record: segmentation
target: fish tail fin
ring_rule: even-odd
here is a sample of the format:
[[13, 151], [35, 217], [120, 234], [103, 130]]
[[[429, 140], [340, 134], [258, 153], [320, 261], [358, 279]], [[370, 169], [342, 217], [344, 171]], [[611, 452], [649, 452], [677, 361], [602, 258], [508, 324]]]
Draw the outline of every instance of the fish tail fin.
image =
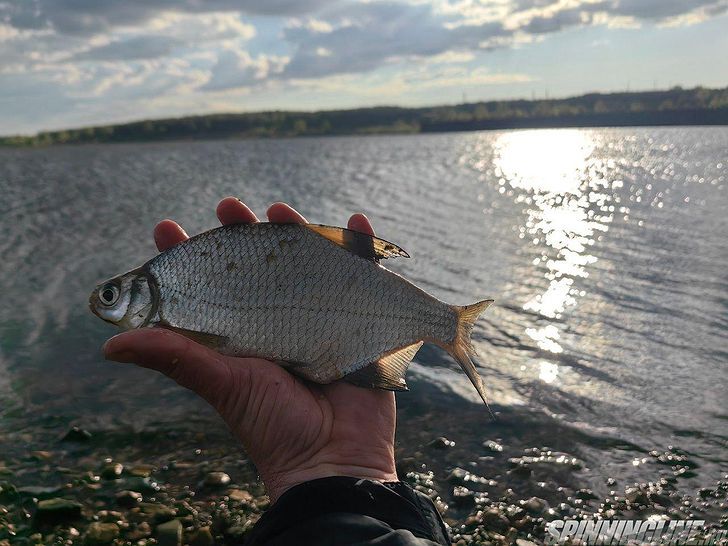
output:
[[471, 358], [477, 354], [470, 339], [475, 320], [494, 302], [489, 299], [465, 306], [451, 306], [457, 314], [457, 324], [455, 337], [451, 343], [442, 344], [444, 348], [456, 359], [472, 383], [493, 418], [495, 417], [488, 403], [483, 382]]

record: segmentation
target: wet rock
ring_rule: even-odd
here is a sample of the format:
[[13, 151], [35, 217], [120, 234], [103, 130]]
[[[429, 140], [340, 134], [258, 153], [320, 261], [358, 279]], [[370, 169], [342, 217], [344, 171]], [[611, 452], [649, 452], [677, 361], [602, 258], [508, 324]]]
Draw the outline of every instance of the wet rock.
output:
[[446, 479], [448, 483], [456, 485], [461, 485], [465, 483], [470, 473], [466, 470], [459, 467], [455, 467], [449, 474]]
[[53, 458], [53, 454], [48, 451], [31, 451], [30, 456], [37, 461], [45, 462], [49, 461]]
[[241, 543], [245, 535], [247, 530], [244, 525], [234, 525], [225, 530], [225, 537], [229, 540], [231, 540], [236, 543]]
[[475, 496], [474, 492], [465, 487], [461, 486], [457, 486], [453, 488], [452, 494], [453, 504], [458, 507], [463, 508], [469, 508], [475, 506]]
[[224, 472], [214, 471], [207, 474], [204, 480], [204, 485], [210, 487], [222, 487], [230, 484], [231, 480], [230, 476]]
[[647, 504], [649, 501], [646, 492], [639, 487], [630, 487], [625, 490], [625, 497], [628, 502], [632, 504]]
[[161, 489], [160, 485], [149, 477], [141, 478], [143, 477], [130, 477], [123, 481], [128, 490], [151, 493], [160, 491]]
[[427, 444], [430, 448], [441, 449], [447, 449], [455, 446], [455, 442], [448, 439], [444, 437], [439, 437]]
[[503, 451], [503, 446], [500, 444], [492, 440], [489, 440], [483, 443], [483, 447], [487, 450], [493, 453], [499, 453]]
[[38, 502], [37, 509], [35, 516], [37, 520], [48, 521], [62, 521], [77, 518], [81, 516], [82, 505], [78, 502], [70, 499], [60, 498], [51, 498], [53, 499], [42, 500]]
[[505, 511], [505, 515], [512, 523], [521, 519], [526, 515], [526, 511], [521, 507], [514, 505], [509, 505]]
[[584, 500], [594, 500], [599, 498], [595, 495], [592, 490], [587, 488], [584, 488], [579, 490], [575, 493], [575, 497]]
[[532, 471], [529, 464], [521, 458], [510, 458], [508, 462], [511, 468], [508, 470], [508, 474], [510, 474], [521, 477], [527, 477], [531, 475]]
[[118, 537], [120, 531], [118, 525], [115, 523], [92, 522], [88, 527], [84, 536], [84, 543], [90, 545], [97, 545], [108, 544]]
[[533, 514], [541, 514], [550, 507], [547, 502], [543, 499], [536, 497], [532, 497], [522, 502], [524, 508], [529, 512]]
[[139, 506], [142, 512], [147, 515], [157, 524], [167, 522], [176, 517], [177, 514], [175, 509], [162, 504], [150, 503], [140, 503]]
[[16, 499], [18, 495], [17, 489], [14, 485], [10, 483], [5, 482], [0, 484], [0, 502], [9, 502]]
[[146, 522], [142, 522], [137, 525], [135, 529], [125, 534], [127, 538], [133, 541], [145, 538], [151, 536], [152, 532], [151, 526]]
[[154, 470], [154, 466], [150, 465], [140, 464], [141, 465], [136, 465], [128, 469], [127, 473], [131, 476], [146, 478], [150, 477]]
[[706, 499], [712, 496], [713, 496], [714, 492], [711, 488], [701, 488], [698, 492], [698, 494], [702, 499]]
[[174, 519], [159, 525], [156, 530], [157, 546], [181, 546], [182, 543], [183, 527], [179, 520]]
[[188, 542], [189, 546], [212, 546], [215, 542], [209, 527], [201, 527], [192, 533], [187, 542]]
[[397, 460], [397, 472], [399, 476], [404, 476], [408, 473], [422, 469], [421, 465], [415, 457], [404, 457]]
[[118, 463], [112, 463], [105, 466], [101, 473], [101, 478], [108, 480], [115, 480], [120, 478], [123, 472], [124, 468], [122, 464]]
[[248, 504], [252, 502], [254, 499], [253, 495], [252, 495], [247, 491], [239, 489], [233, 489], [228, 492], [229, 498], [235, 501], [244, 503]]
[[16, 492], [22, 495], [29, 496], [39, 498], [46, 498], [51, 497], [57, 494], [61, 491], [61, 488], [57, 486], [24, 486], [18, 488]]
[[484, 526], [487, 529], [501, 533], [507, 531], [510, 527], [510, 523], [507, 518], [496, 509], [492, 508], [484, 511], [481, 518]]
[[87, 442], [92, 438], [92, 434], [89, 432], [76, 426], [74, 426], [66, 433], [62, 439], [62, 441], [73, 442]]
[[141, 493], [134, 491], [128, 490], [124, 490], [119, 492], [115, 495], [116, 501], [119, 506], [126, 508], [131, 508], [135, 506], [139, 505], [143, 498]]

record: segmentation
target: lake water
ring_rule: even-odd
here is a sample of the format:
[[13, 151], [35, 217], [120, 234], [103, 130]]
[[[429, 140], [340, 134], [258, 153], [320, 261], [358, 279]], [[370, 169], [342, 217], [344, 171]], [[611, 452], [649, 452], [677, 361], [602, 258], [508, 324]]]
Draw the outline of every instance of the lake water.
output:
[[[156, 442], [166, 442], [168, 451], [193, 449], [194, 441], [175, 441], [205, 431], [207, 444], [235, 450], [221, 420], [192, 394], [150, 371], [104, 362], [99, 347], [115, 331], [87, 311], [87, 296], [97, 281], [138, 265], [155, 254], [150, 230], [164, 217], [176, 218], [191, 234], [214, 226], [216, 201], [230, 194], [244, 199], [260, 216], [271, 201], [286, 200], [314, 222], [343, 225], [351, 212], [365, 211], [379, 235], [404, 247], [413, 257], [384, 264], [446, 301], [464, 305], [489, 296], [497, 300], [476, 325], [473, 338], [498, 421], [491, 421], [465, 376], [445, 353], [433, 347], [423, 347], [410, 371], [410, 392], [399, 395], [398, 453], [432, 469], [438, 481], [454, 466], [465, 466], [484, 476], [499, 476], [507, 486], [524, 490], [549, 487], [508, 475], [505, 457], [523, 456], [525, 448], [553, 448], [583, 462], [566, 476], [552, 469], [543, 482], [606, 491], [605, 478], [613, 477], [623, 484], [675, 474], [687, 493], [716, 482], [728, 467], [728, 127], [513, 131], [430, 135], [83, 146], [0, 151], [0, 463], [22, 462], [30, 450], [52, 448], [70, 425], [78, 425], [115, 444], [153, 450]], [[425, 447], [436, 436], [447, 436], [456, 446], [439, 452]], [[498, 439], [505, 449], [499, 459], [484, 451], [483, 441]]]

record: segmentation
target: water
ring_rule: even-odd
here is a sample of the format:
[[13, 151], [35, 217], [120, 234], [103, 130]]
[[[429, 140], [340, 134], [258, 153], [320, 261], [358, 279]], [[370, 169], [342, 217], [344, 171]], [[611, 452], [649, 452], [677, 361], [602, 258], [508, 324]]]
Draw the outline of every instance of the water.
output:
[[[464, 466], [526, 492], [552, 484], [606, 491], [605, 478], [610, 475], [625, 483], [677, 473], [686, 492], [716, 482], [728, 469], [728, 263], [728, 128], [645, 129], [547, 130], [428, 135], [64, 147], [33, 150], [0, 150], [0, 295], [0, 463], [21, 465], [30, 450], [57, 447], [57, 440], [73, 423], [89, 429], [112, 444], [154, 451], [163, 440], [169, 453], [193, 449], [186, 439], [204, 430], [208, 449], [236, 449], [219, 418], [192, 394], [150, 371], [103, 362], [99, 348], [113, 330], [87, 312], [87, 295], [97, 281], [142, 263], [155, 253], [150, 233], [157, 220], [171, 216], [192, 233], [215, 226], [214, 205], [227, 194], [241, 197], [260, 215], [271, 201], [286, 200], [314, 222], [342, 225], [352, 211], [365, 211], [380, 235], [403, 246], [414, 258], [386, 263], [441, 299], [461, 304], [492, 296], [496, 301], [475, 327], [474, 342], [499, 421], [491, 421], [467, 380], [441, 350], [425, 346], [410, 369], [410, 392], [399, 395], [398, 453], [432, 469], [438, 481], [454, 466]], [[531, 481], [508, 474], [504, 456], [519, 456], [530, 447], [550, 447], [581, 460], [579, 468], [566, 473], [555, 467]], [[441, 434], [456, 442], [455, 447], [441, 452], [425, 446]], [[505, 448], [501, 459], [483, 451], [482, 442], [498, 438]], [[665, 459], [665, 452], [682, 454], [686, 468]], [[75, 455], [65, 450], [66, 463]]]

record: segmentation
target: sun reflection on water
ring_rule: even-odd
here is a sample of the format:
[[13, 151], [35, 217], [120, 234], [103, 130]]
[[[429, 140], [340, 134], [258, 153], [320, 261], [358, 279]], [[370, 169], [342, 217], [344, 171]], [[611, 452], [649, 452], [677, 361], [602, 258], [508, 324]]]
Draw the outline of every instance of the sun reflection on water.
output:
[[[537, 313], [545, 319], [559, 319], [586, 294], [575, 286], [575, 279], [588, 277], [590, 268], [598, 259], [588, 251], [599, 234], [606, 231], [614, 213], [609, 182], [603, 177], [598, 158], [593, 157], [597, 145], [593, 133], [581, 130], [540, 130], [505, 133], [499, 136], [494, 144], [494, 164], [501, 188], [499, 192], [515, 196], [516, 202], [525, 204], [526, 222], [520, 229], [520, 237], [531, 241], [539, 255], [533, 259], [534, 266], [545, 269], [544, 276], [548, 281], [547, 289], [535, 294], [523, 305], [524, 309]], [[555, 354], [563, 352], [558, 324], [551, 322], [545, 326], [526, 329], [526, 333], [541, 350]], [[553, 362], [539, 361], [537, 371], [539, 379], [547, 383], [553, 383], [559, 378], [559, 366]]]

